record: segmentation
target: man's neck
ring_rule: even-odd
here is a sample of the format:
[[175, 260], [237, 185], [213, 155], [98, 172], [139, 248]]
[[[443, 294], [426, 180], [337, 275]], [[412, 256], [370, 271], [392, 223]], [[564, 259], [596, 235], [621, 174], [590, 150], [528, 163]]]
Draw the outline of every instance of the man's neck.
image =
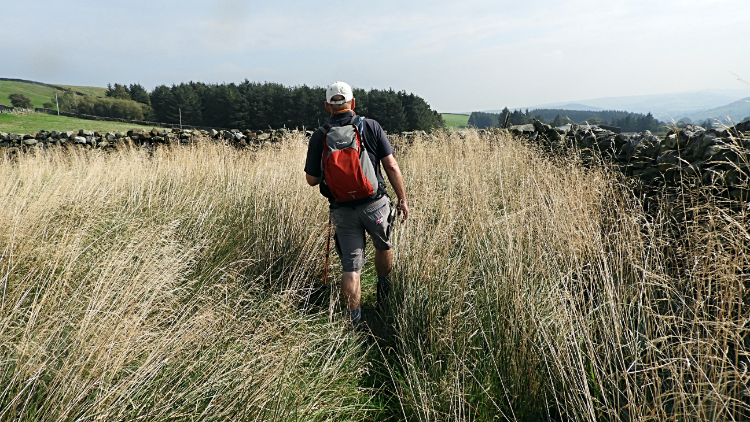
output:
[[351, 112], [353, 110], [346, 108], [348, 109], [344, 109], [337, 111], [331, 113], [332, 116], [343, 113], [347, 112]]

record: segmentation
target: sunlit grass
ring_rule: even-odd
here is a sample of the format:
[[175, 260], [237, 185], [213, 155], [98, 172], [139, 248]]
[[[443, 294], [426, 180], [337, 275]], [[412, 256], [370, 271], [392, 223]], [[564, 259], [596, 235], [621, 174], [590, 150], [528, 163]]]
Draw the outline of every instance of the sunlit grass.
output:
[[[346, 332], [341, 304], [334, 304], [333, 321], [329, 320], [328, 301], [309, 307], [309, 291], [321, 285], [327, 224], [327, 203], [303, 179], [306, 138], [292, 134], [277, 147], [248, 152], [208, 143], [151, 151], [126, 149], [111, 153], [60, 149], [0, 162], [0, 197], [5, 209], [0, 224], [0, 420], [197, 420], [590, 420], [741, 420], [748, 417], [748, 236], [746, 215], [724, 209], [696, 190], [694, 202], [678, 204], [656, 198], [663, 212], [649, 215], [615, 171], [581, 168], [573, 156], [551, 160], [506, 134], [466, 132], [466, 137], [440, 132], [431, 140], [393, 138], [409, 195], [412, 217], [395, 228], [394, 295], [382, 319], [368, 316], [367, 322], [380, 337], [376, 342]], [[372, 268], [367, 266], [364, 305], [373, 306]], [[675, 206], [692, 208], [691, 219], [673, 219]], [[337, 259], [333, 259], [331, 280], [341, 275]]]
[[143, 417], [153, 420], [207, 418], [230, 419], [317, 420], [360, 419], [369, 397], [355, 382], [363, 369], [361, 345], [323, 315], [304, 313], [299, 306], [301, 288], [309, 285], [322, 265], [313, 253], [322, 242], [324, 206], [300, 178], [291, 177], [298, 164], [298, 147], [291, 146], [253, 156], [215, 145], [159, 151], [151, 157], [145, 151], [127, 150], [109, 155], [86, 151], [58, 152], [23, 157], [17, 162], [4, 162], [0, 168], [0, 190], [5, 212], [0, 227], [2, 298], [0, 305], [0, 420], [127, 420]]

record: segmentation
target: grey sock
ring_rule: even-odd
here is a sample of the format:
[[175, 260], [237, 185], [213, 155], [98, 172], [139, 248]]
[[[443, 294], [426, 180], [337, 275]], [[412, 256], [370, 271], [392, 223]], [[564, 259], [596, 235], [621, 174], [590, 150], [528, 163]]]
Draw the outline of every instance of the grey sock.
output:
[[349, 310], [350, 319], [353, 326], [355, 326], [355, 327], [360, 323], [361, 319], [361, 308], [358, 308], [353, 310]]
[[382, 277], [378, 276], [377, 289], [377, 301], [380, 302], [384, 301], [386, 297], [390, 296], [391, 286], [391, 282], [390, 277]]

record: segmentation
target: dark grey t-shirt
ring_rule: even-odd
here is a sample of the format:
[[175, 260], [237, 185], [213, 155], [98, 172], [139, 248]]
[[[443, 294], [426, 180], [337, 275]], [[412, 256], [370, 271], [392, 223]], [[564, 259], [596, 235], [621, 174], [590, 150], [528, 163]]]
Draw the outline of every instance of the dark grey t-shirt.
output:
[[[363, 141], [369, 157], [373, 164], [378, 181], [379, 187], [378, 192], [385, 192], [385, 183], [382, 175], [380, 163], [381, 159], [393, 154], [393, 149], [379, 123], [375, 120], [363, 118]], [[322, 177], [321, 164], [321, 159], [323, 152], [324, 133], [317, 129], [311, 137], [309, 142], [304, 172], [312, 176], [317, 177]], [[341, 126], [350, 123], [353, 116], [354, 112], [349, 111], [332, 116], [329, 120], [330, 126]], [[321, 183], [320, 188], [321, 193], [332, 202], [334, 202], [330, 193], [325, 185]]]

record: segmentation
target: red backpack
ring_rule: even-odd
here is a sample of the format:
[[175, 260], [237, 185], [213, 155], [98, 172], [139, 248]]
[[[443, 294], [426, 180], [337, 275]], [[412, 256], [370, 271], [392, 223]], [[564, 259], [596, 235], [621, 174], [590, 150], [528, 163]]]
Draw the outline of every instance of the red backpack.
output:
[[348, 124], [337, 127], [326, 124], [320, 128], [324, 135], [324, 145], [321, 163], [323, 181], [328, 187], [335, 201], [340, 202], [352, 201], [372, 196], [378, 191], [378, 182], [372, 162], [363, 146], [362, 137], [362, 118], [355, 115]]

